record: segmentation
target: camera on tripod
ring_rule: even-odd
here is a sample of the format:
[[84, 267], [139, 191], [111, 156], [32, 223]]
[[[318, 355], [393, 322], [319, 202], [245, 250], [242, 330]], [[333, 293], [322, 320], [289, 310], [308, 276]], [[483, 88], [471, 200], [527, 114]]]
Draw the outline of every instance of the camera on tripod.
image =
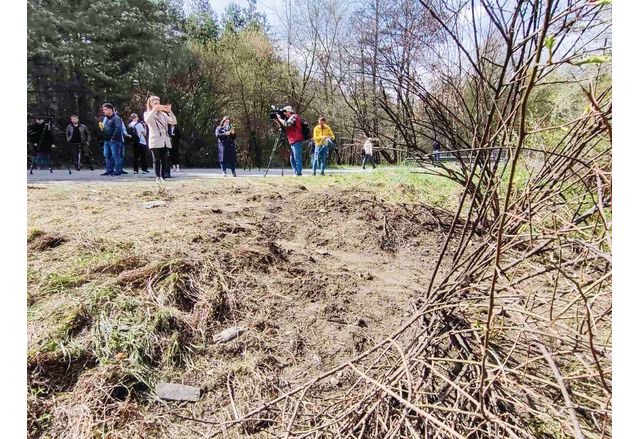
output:
[[286, 119], [286, 115], [283, 109], [282, 108], [275, 105], [270, 105], [269, 116], [270, 118], [275, 120], [279, 115], [282, 119]]

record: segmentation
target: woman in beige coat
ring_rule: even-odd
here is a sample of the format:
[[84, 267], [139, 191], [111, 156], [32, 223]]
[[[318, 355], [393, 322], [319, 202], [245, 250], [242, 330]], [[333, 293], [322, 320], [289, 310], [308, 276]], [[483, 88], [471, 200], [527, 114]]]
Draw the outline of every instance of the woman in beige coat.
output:
[[164, 176], [169, 170], [167, 156], [168, 158], [168, 150], [172, 147], [168, 129], [168, 124], [177, 125], [177, 120], [171, 109], [171, 104], [161, 105], [159, 97], [155, 96], [150, 96], [147, 100], [147, 110], [144, 114], [144, 120], [147, 125], [149, 137], [148, 145], [152, 154], [155, 172], [157, 181], [162, 181]]

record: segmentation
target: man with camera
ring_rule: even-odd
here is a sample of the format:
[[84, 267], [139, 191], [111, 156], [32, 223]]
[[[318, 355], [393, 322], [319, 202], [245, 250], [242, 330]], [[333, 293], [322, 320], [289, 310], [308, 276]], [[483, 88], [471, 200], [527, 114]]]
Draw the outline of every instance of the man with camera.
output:
[[304, 139], [301, 120], [298, 114], [294, 112], [292, 106], [286, 106], [281, 109], [285, 117], [284, 119], [278, 111], [276, 114], [277, 123], [285, 129], [291, 152], [291, 165], [297, 177], [302, 175], [302, 151]]
[[89, 147], [91, 137], [88, 128], [83, 124], [79, 124], [79, 117], [73, 114], [70, 118], [70, 123], [66, 129], [66, 139], [68, 144], [72, 145], [76, 161], [76, 170], [80, 171], [83, 155], [88, 161], [89, 166], [92, 171], [94, 170], [93, 165], [93, 157]]
[[28, 132], [29, 140], [33, 148], [35, 154], [30, 167], [30, 174], [33, 174], [33, 169], [37, 164], [40, 168], [45, 163], [46, 163], [51, 174], [53, 172], [51, 160], [51, 154], [52, 148], [55, 148], [52, 127], [55, 117], [51, 115], [45, 124], [45, 117], [38, 115], [35, 118], [35, 123], [29, 126]]

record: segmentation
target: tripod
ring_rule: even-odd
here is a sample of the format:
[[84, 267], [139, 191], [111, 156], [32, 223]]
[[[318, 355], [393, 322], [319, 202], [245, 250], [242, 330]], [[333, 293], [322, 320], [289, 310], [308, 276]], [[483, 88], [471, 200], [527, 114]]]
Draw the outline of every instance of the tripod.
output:
[[[278, 131], [278, 135], [274, 143], [274, 145], [270, 154], [269, 161], [265, 172], [264, 177], [266, 177], [269, 171], [273, 156], [278, 146], [284, 146], [284, 130], [282, 126], [281, 126]], [[284, 164], [280, 174], [284, 175], [283, 168], [284, 170]]]

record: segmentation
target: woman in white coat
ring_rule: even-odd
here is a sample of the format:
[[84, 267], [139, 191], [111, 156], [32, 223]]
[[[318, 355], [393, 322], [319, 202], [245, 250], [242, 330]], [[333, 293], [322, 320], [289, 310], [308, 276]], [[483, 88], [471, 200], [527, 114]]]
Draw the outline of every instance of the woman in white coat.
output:
[[148, 145], [152, 154], [155, 172], [157, 181], [163, 181], [163, 177], [168, 171], [168, 151], [172, 147], [168, 128], [168, 124], [177, 125], [177, 120], [171, 109], [171, 104], [163, 105], [160, 104], [160, 98], [156, 96], [150, 96], [147, 100], [147, 110], [144, 114], [144, 120], [148, 128], [149, 140]]

